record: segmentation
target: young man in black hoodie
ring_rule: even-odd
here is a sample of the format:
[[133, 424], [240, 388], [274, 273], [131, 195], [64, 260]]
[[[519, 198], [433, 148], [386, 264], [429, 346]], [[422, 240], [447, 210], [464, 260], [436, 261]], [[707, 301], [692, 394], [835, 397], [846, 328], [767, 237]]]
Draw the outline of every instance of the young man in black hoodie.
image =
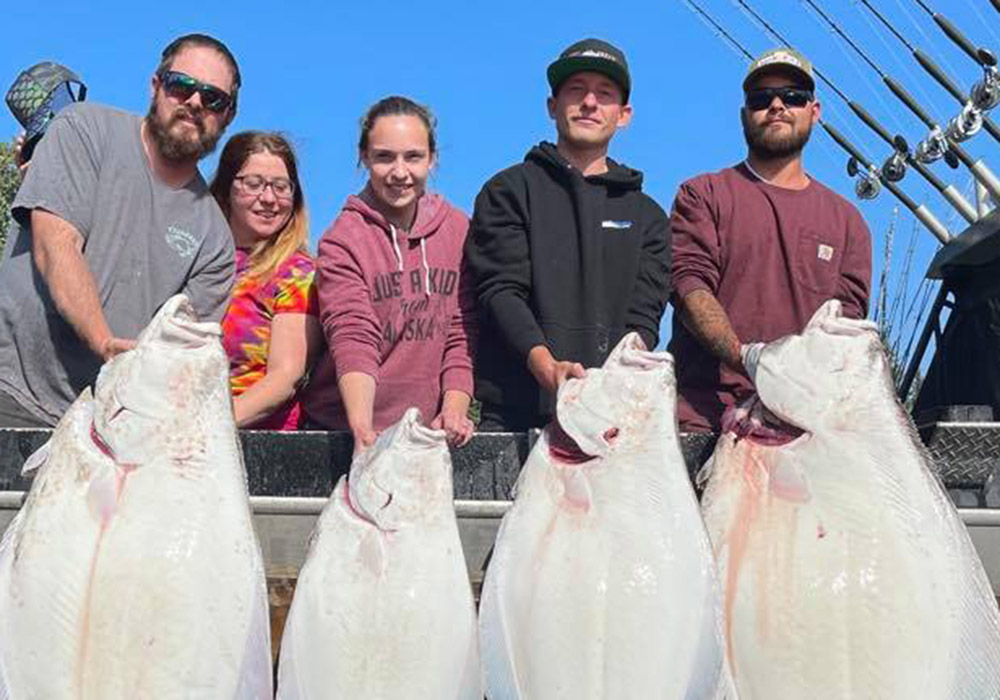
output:
[[530, 150], [523, 163], [504, 170], [487, 182], [478, 196], [465, 250], [466, 262], [473, 275], [482, 316], [476, 365], [476, 395], [482, 404], [480, 431], [517, 430], [543, 426], [553, 417], [556, 390], [567, 378], [583, 376], [585, 368], [599, 366], [625, 333], [636, 330], [650, 349], [657, 344], [659, 323], [669, 295], [670, 250], [667, 219], [662, 209], [641, 190], [642, 174], [608, 159], [608, 146], [616, 130], [627, 126], [633, 114], [629, 99], [631, 84], [625, 56], [619, 49], [601, 40], [587, 39], [569, 46], [547, 70], [552, 93], [546, 104], [559, 136], [555, 145], [544, 142]]

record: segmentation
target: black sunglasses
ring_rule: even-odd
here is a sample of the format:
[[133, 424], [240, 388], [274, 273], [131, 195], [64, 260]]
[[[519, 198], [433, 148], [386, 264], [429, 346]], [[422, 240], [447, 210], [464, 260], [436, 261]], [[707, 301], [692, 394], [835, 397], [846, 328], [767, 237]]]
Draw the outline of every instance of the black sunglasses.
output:
[[217, 87], [203, 83], [184, 73], [175, 71], [164, 71], [159, 77], [164, 90], [169, 96], [183, 102], [187, 101], [195, 92], [199, 93], [203, 107], [218, 114], [225, 112], [232, 102], [232, 96]]
[[790, 87], [783, 87], [779, 88], [762, 88], [749, 91], [745, 96], [745, 106], [752, 111], [760, 111], [768, 108], [777, 96], [786, 107], [797, 108], [805, 107], [813, 98], [813, 94], [810, 90]]

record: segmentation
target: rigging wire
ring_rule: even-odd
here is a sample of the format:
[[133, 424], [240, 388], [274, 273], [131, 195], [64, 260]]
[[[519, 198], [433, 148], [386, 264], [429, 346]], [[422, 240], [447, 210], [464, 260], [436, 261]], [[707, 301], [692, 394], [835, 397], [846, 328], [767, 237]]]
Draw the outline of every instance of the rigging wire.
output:
[[967, 0], [967, 4], [969, 4], [981, 24], [986, 28], [994, 42], [1000, 45], [1000, 36], [993, 29], [993, 24], [996, 22], [991, 22], [986, 19], [978, 7], [977, 3], [972, 0]]
[[[888, 55], [892, 56], [894, 61], [907, 78], [910, 85], [915, 85], [925, 104], [935, 106], [935, 101], [925, 88], [922, 80], [913, 70], [909, 61], [905, 61], [898, 51], [894, 50], [869, 14], [858, 7], [857, 9], [885, 49]], [[917, 50], [868, 0], [859, 0], [878, 20], [881, 26], [889, 30], [913, 55]], [[936, 108], [935, 113], [941, 113]]]
[[912, 25], [917, 29], [918, 33], [922, 36], [926, 46], [933, 47], [943, 66], [950, 75], [961, 75], [950, 63], [947, 58], [946, 52], [941, 51], [930, 34], [925, 29], [908, 8], [903, 4], [903, 0], [895, 0], [896, 4]]
[[[888, 86], [892, 78], [874, 62], [868, 54], [834, 21], [832, 17], [822, 10], [815, 0], [802, 0], [839, 36], [877, 73], [884, 83]], [[877, 95], [880, 103], [891, 115], [900, 131], [906, 131], [898, 117], [898, 111], [890, 108], [885, 102], [881, 95], [881, 91], [877, 91]], [[933, 120], [937, 123], [941, 123], [935, 114]]]

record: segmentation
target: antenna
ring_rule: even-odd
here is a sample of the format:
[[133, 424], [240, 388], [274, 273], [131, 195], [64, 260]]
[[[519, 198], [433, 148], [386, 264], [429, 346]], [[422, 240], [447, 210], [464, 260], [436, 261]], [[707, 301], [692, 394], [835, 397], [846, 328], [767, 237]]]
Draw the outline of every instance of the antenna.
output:
[[[879, 10], [874, 7], [869, 0], [860, 0], [861, 4], [898, 40], [909, 50], [917, 62], [957, 101], [964, 106], [969, 102], [969, 98], [939, 66], [922, 51], [911, 44]], [[1000, 128], [990, 119], [984, 116], [983, 128], [1000, 144]], [[990, 0], [997, 6], [1000, 12], [1000, 0]]]
[[[851, 142], [832, 126], [821, 120], [820, 125], [826, 132], [850, 157], [848, 164], [848, 174], [853, 178], [857, 178], [855, 184], [855, 192], [861, 199], [872, 199], [878, 195], [884, 181], [886, 188], [916, 216], [943, 244], [952, 238], [946, 227], [923, 205], [918, 205], [897, 187], [895, 183], [883, 178], [882, 174]], [[752, 61], [753, 56], [715, 20], [693, 0], [685, 0], [688, 7], [718, 32], [717, 36], [733, 45], [746, 57]], [[828, 81], [816, 70], [817, 75], [846, 101], [847, 97]]]

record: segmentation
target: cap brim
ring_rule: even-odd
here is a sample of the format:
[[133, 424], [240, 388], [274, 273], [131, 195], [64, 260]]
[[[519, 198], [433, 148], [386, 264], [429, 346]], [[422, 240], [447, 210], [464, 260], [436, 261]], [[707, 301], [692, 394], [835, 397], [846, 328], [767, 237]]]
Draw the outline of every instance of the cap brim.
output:
[[815, 91], [815, 83], [812, 77], [802, 69], [786, 63], [776, 63], [768, 65], [761, 66], [746, 76], [743, 82], [743, 91], [746, 92], [750, 84], [755, 80], [765, 75], [772, 74], [784, 74], [794, 76], [801, 82], [801, 85], [811, 91]]
[[574, 74], [587, 71], [600, 73], [611, 79], [623, 91], [623, 102], [627, 102], [630, 94], [630, 81], [628, 73], [621, 65], [612, 61], [592, 56], [580, 56], [558, 59], [549, 66], [547, 72], [548, 81], [554, 93], [567, 78]]

